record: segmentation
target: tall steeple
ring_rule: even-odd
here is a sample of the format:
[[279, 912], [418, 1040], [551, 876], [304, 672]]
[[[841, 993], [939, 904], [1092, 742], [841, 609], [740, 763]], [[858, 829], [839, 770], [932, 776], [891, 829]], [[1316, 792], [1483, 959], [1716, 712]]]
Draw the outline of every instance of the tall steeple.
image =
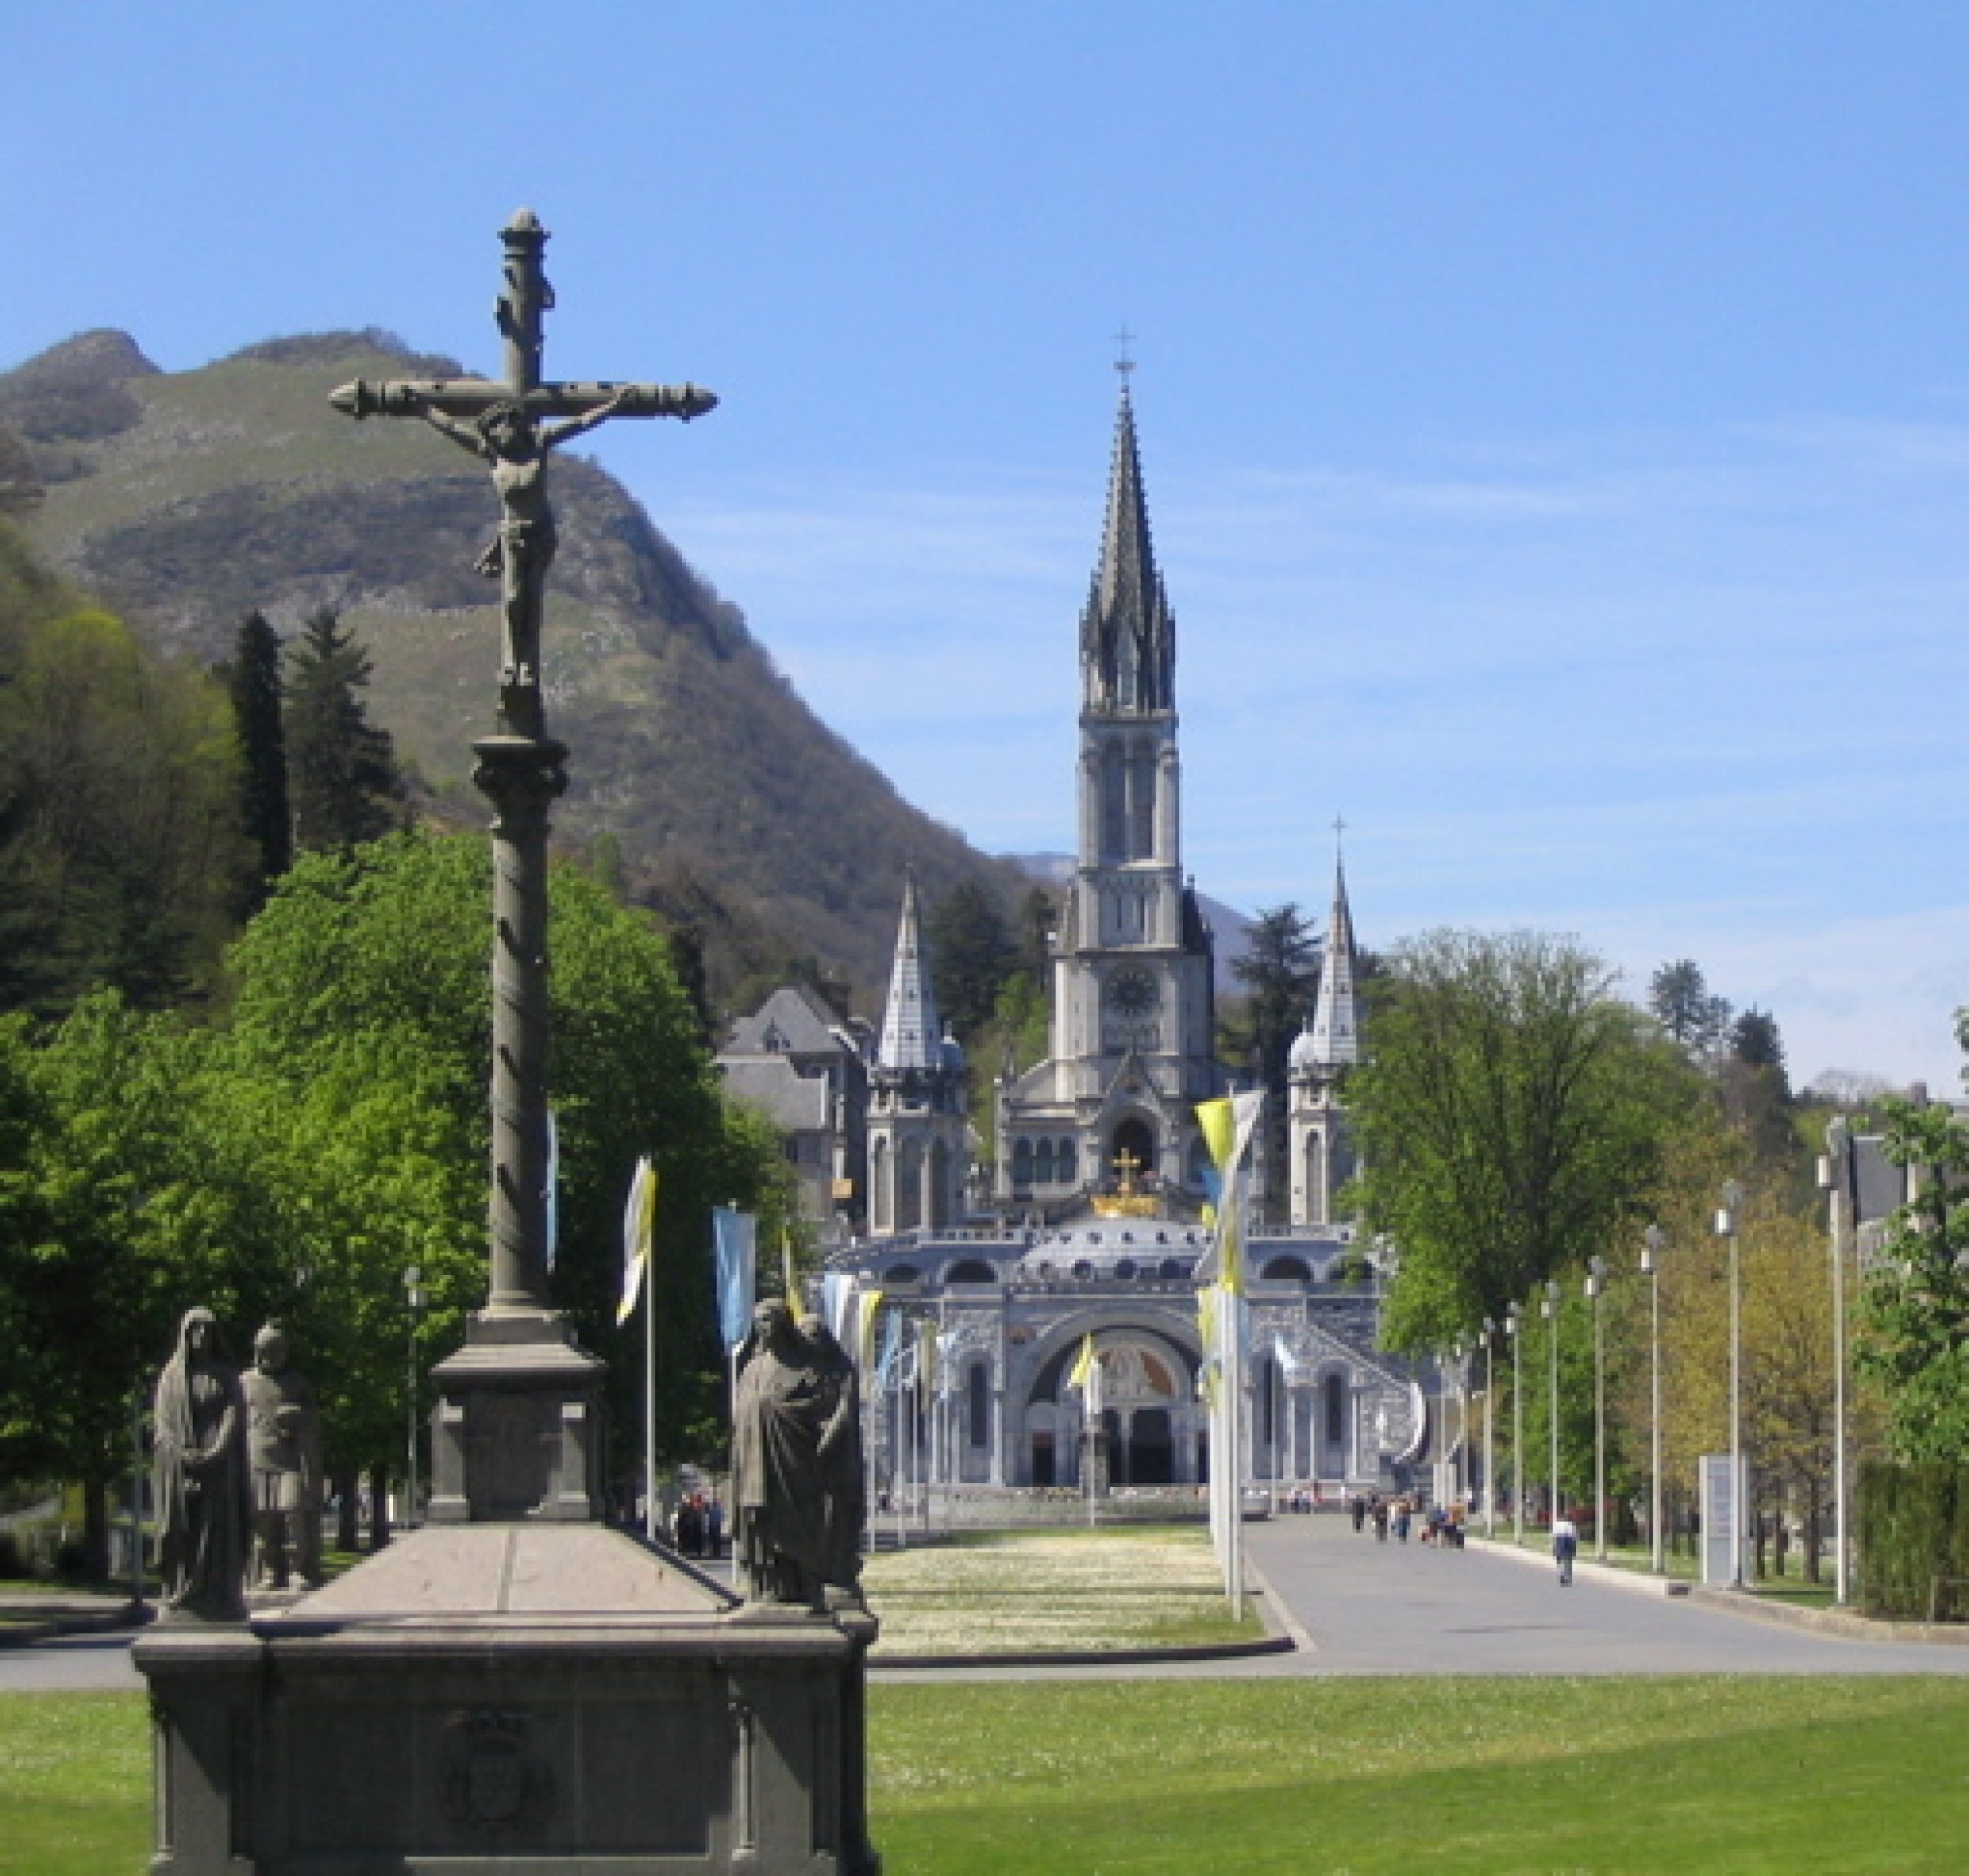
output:
[[877, 1061], [882, 1069], [897, 1071], [941, 1069], [945, 1061], [942, 1029], [921, 947], [918, 892], [913, 869], [907, 873], [887, 1007], [878, 1046]]
[[1154, 557], [1130, 395], [1125, 373], [1119, 399], [1101, 551], [1081, 625], [1085, 710], [1105, 715], [1136, 716], [1174, 710], [1174, 624]]
[[1309, 1065], [1329, 1072], [1355, 1065], [1360, 1058], [1359, 1013], [1354, 981], [1355, 943], [1344, 872], [1344, 858], [1337, 855], [1335, 888], [1318, 995], [1310, 1029]]
[[962, 1050], [940, 1023], [921, 941], [917, 884], [912, 871], [906, 878], [889, 995], [870, 1087], [868, 1128], [870, 1226], [875, 1234], [961, 1224], [965, 1215], [967, 1173], [967, 1071]]

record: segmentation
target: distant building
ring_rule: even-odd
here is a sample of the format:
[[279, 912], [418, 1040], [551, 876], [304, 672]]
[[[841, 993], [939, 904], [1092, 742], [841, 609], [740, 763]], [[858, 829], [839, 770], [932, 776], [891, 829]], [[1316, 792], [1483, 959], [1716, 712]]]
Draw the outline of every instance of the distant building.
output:
[[824, 1242], [837, 1243], [866, 1225], [870, 1082], [867, 1025], [839, 1017], [816, 992], [800, 985], [779, 988], [754, 1014], [737, 1021], [714, 1062], [729, 1094], [758, 1110], [778, 1129], [796, 1177], [802, 1215], [819, 1228]]
[[[884, 1314], [903, 1318], [896, 1373], [921, 1373], [927, 1344], [941, 1348], [930, 1385], [878, 1389], [872, 1426], [878, 1471], [982, 1489], [1071, 1486], [1081, 1481], [1082, 1399], [1065, 1376], [1089, 1334], [1101, 1362], [1109, 1478], [1115, 1487], [1192, 1486], [1209, 1471], [1195, 1270], [1210, 1237], [1200, 1220], [1207, 1159], [1194, 1107], [1225, 1092], [1227, 1078], [1214, 1056], [1212, 937], [1181, 865], [1174, 620], [1152, 554], [1132, 406], [1125, 387], [1118, 417], [1106, 517], [1092, 591], [1081, 617], [1078, 851], [1051, 956], [1051, 1016], [1048, 1059], [995, 1085], [996, 1147], [984, 1208], [966, 1216], [961, 1203], [965, 1063], [936, 1020], [935, 958], [923, 949], [913, 882], [907, 883], [881, 1042], [870, 1077], [870, 1234], [829, 1258], [834, 1286], [881, 1290]], [[1377, 1350], [1381, 1275], [1333, 1203], [1352, 1163], [1342, 1108], [1344, 1078], [1359, 1049], [1351, 914], [1340, 879], [1318, 996], [1292, 1062], [1292, 1225], [1247, 1244], [1251, 1328], [1246, 1477], [1318, 1482], [1329, 1490], [1405, 1482], [1426, 1457], [1433, 1416], [1407, 1365]]]

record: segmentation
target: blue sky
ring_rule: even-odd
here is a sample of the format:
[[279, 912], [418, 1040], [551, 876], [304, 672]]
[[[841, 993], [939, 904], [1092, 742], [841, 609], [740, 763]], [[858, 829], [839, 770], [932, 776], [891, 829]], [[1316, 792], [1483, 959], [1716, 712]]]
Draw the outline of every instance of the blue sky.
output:
[[1095, 547], [1114, 399], [1114, 333], [1127, 325], [1157, 543], [1179, 623], [1188, 859], [1205, 890], [1246, 907], [1326, 900], [1334, 815], [1344, 814], [1357, 924], [1372, 945], [1439, 924], [1571, 931], [1630, 973], [1693, 955], [1721, 993], [1777, 1014], [1799, 1080], [1831, 1066], [1956, 1086], [1951, 1011], [1969, 997], [1962, 691], [1969, 565], [1969, 9], [1908, 6], [933, 5], [116, 5], [13, 0], [0, 17], [0, 174], [12, 264], [0, 304], [0, 362], [97, 324], [121, 325], [171, 369], [278, 333], [373, 322], [490, 369], [496, 227], [524, 201], [554, 230], [550, 365], [564, 375], [697, 378], [725, 401], [699, 426], [616, 426], [596, 448], [752, 625], [810, 700], [924, 806], [993, 850], [1066, 846], [1070, 836], [1075, 625]]

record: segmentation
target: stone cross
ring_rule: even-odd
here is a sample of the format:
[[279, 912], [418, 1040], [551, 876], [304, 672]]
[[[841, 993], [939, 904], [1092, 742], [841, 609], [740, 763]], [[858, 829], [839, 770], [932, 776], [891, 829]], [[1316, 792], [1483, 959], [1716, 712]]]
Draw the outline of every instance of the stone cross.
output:
[[546, 1266], [548, 1162], [547, 837], [549, 808], [565, 788], [565, 747], [547, 735], [540, 651], [546, 576], [558, 544], [546, 474], [553, 448], [613, 417], [673, 416], [688, 421], [714, 408], [715, 397], [694, 386], [543, 380], [542, 317], [554, 302], [541, 263], [547, 232], [523, 208], [502, 231], [503, 280], [495, 313], [504, 349], [504, 378], [354, 382], [332, 392], [330, 402], [349, 416], [414, 417], [487, 464], [501, 506], [498, 534], [477, 565], [500, 581], [502, 644], [499, 677], [499, 733], [475, 741], [476, 781], [495, 808], [490, 1297], [468, 1327], [468, 1347], [440, 1366], [433, 1518], [591, 1516], [599, 1501], [593, 1409], [600, 1364], [574, 1347], [565, 1321], [550, 1308]]
[[546, 573], [558, 543], [546, 484], [551, 450], [612, 417], [673, 416], [688, 421], [714, 408], [717, 399], [696, 386], [542, 380], [543, 314], [555, 303], [541, 258], [548, 234], [530, 209], [521, 208], [500, 234], [506, 249], [502, 289], [495, 303], [495, 321], [504, 343], [504, 380], [358, 380], [331, 394], [334, 406], [358, 419], [374, 414], [417, 417], [488, 464], [502, 508], [499, 532], [477, 564], [480, 570], [501, 580], [503, 635], [499, 693], [502, 725], [509, 732], [536, 738], [545, 736], [539, 650]]

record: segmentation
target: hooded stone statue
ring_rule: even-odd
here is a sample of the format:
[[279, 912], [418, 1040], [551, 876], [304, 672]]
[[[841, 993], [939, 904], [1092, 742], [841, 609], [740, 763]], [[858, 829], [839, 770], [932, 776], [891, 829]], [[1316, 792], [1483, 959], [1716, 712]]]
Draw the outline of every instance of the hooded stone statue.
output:
[[247, 1448], [247, 1414], [238, 1376], [224, 1360], [217, 1321], [210, 1309], [194, 1307], [182, 1319], [177, 1349], [163, 1372], [154, 1400], [154, 1482], [158, 1528], [158, 1559], [167, 1614], [217, 1621], [243, 1620], [251, 1516]]
[[741, 1585], [749, 1600], [824, 1607], [829, 1585], [853, 1591], [858, 1581], [862, 1466], [855, 1374], [831, 1336], [823, 1346], [800, 1330], [784, 1300], [762, 1300], [740, 1358], [733, 1445], [734, 1551]]

